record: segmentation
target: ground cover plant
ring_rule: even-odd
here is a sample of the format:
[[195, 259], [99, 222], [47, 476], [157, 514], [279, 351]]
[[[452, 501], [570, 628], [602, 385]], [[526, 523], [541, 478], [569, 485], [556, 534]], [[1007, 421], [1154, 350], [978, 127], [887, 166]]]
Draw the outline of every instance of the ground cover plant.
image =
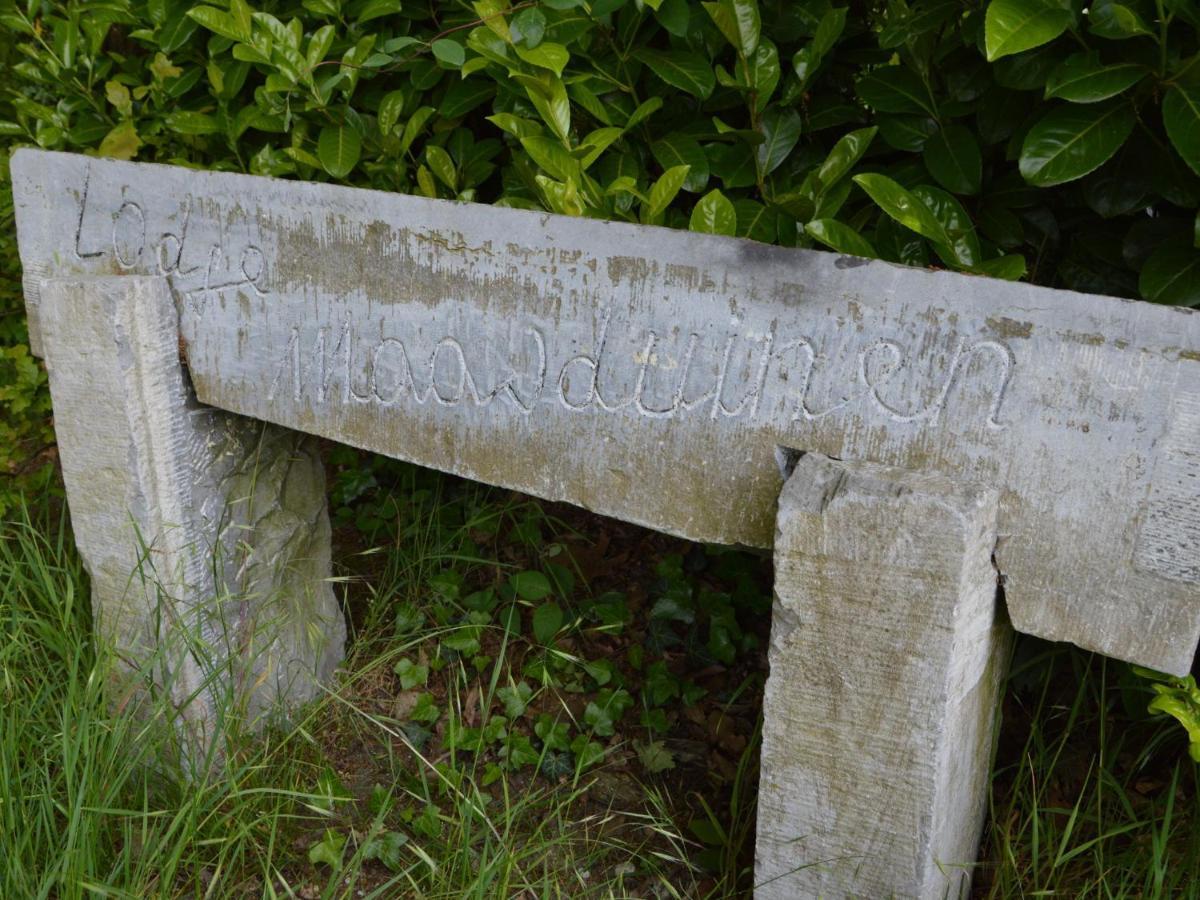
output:
[[[1200, 15], [1189, 0], [928, 0], [854, 3], [655, 0], [179, 2], [0, 0], [0, 143], [235, 170], [662, 225], [1182, 305], [1200, 304]], [[103, 708], [105, 653], [90, 645], [85, 585], [54, 499], [53, 450], [44, 372], [28, 352], [7, 182], [0, 192], [0, 628], [0, 896], [269, 895], [555, 896], [734, 896], [748, 886], [768, 575], [761, 560], [687, 545], [331, 447], [331, 489], [355, 641], [344, 681], [334, 694], [261, 742], [236, 742], [228, 775], [194, 792], [153, 770], [162, 737]], [[1200, 754], [1200, 693], [1189, 679], [1149, 679], [1075, 651], [1026, 640], [1011, 683], [979, 895], [1180, 896], [1196, 890], [1196, 773], [1184, 747]]]

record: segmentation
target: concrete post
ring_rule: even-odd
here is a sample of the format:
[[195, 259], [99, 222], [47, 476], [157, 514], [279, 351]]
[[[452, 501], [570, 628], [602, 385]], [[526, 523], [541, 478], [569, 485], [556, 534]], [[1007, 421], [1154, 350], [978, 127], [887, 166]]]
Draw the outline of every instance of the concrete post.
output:
[[115, 700], [121, 702], [148, 693], [168, 691], [191, 751], [207, 749], [230, 709], [247, 715], [251, 724], [281, 706], [309, 700], [341, 659], [346, 627], [330, 585], [330, 545], [323, 470], [309, 437], [197, 404], [182, 364], [176, 306], [165, 278], [122, 276], [44, 280], [40, 286], [43, 347], [49, 373], [58, 444], [75, 538], [92, 582], [93, 605], [99, 637], [117, 652], [124, 665]]
[[996, 620], [997, 574], [992, 564], [998, 499], [996, 492], [935, 476], [868, 463], [844, 462], [809, 453], [799, 460], [780, 497], [775, 544], [776, 587], [764, 718], [756, 865], [756, 899], [966, 897], [984, 816], [999, 691], [1008, 656], [1010, 628]]

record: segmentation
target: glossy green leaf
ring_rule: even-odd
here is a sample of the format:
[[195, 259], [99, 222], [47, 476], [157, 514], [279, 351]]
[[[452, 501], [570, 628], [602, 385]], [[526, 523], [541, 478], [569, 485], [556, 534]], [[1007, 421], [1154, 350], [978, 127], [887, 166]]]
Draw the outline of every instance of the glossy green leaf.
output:
[[1026, 135], [1020, 154], [1019, 169], [1026, 182], [1041, 187], [1048, 187], [1077, 179], [1095, 170], [1114, 155], [1128, 137], [1137, 121], [1133, 107], [1125, 101], [1115, 100], [1099, 108], [1092, 106], [1060, 106], [1042, 117]]
[[852, 180], [861, 187], [886, 214], [904, 226], [937, 243], [949, 246], [950, 240], [945, 229], [925, 204], [917, 197], [891, 178], [877, 173], [855, 175]]
[[760, 125], [763, 140], [756, 149], [756, 159], [760, 176], [765, 177], [777, 169], [787, 158], [798, 143], [802, 127], [802, 118], [796, 111], [773, 105], [764, 115]]
[[1091, 33], [1104, 38], [1119, 40], [1145, 36], [1155, 36], [1153, 32], [1142, 18], [1130, 5], [1109, 0], [1097, 0], [1090, 6], [1088, 19]]
[[523, 82], [530, 100], [541, 117], [559, 139], [565, 141], [569, 139], [571, 115], [569, 98], [565, 86], [559, 77], [546, 75], [549, 83], [532, 79]]
[[1162, 111], [1164, 123], [1171, 142], [1182, 158], [1193, 171], [1200, 175], [1200, 86], [1175, 84], [1167, 92], [1163, 102]]
[[922, 151], [928, 141], [939, 129], [936, 120], [927, 116], [895, 115], [879, 115], [874, 119], [884, 142], [895, 149], [913, 153]]
[[521, 144], [540, 169], [558, 181], [578, 180], [580, 162], [566, 150], [559, 141], [538, 135], [521, 138]]
[[651, 144], [651, 150], [655, 158], [664, 170], [683, 165], [689, 166], [688, 175], [681, 189], [694, 193], [704, 190], [710, 175], [708, 160], [703, 150], [694, 137], [680, 133], [673, 133]]
[[347, 126], [326, 126], [320, 133], [318, 140], [317, 154], [323, 167], [329, 175], [335, 178], [343, 178], [351, 172], [359, 160], [361, 149], [361, 138], [355, 130]]
[[[528, 49], [534, 49], [541, 43], [545, 36], [547, 21], [545, 13], [537, 7], [530, 7], [522, 10], [513, 17], [510, 26], [510, 37], [521, 47]], [[498, 16], [499, 21], [503, 21], [503, 16]]]
[[819, 219], [808, 222], [804, 230], [814, 239], [833, 250], [840, 253], [875, 259], [878, 255], [873, 246], [861, 235], [850, 226], [833, 219]]
[[749, 81], [754, 92], [756, 109], [760, 112], [765, 110], [780, 80], [781, 72], [778, 50], [772, 41], [762, 39], [748, 63]]
[[167, 127], [178, 134], [195, 135], [216, 134], [222, 131], [220, 123], [212, 116], [197, 112], [180, 110], [166, 115], [165, 122]]
[[813, 76], [844, 30], [847, 12], [847, 8], [831, 8], [823, 15], [809, 44], [796, 52], [793, 57], [793, 68], [802, 85], [806, 84]]
[[978, 144], [972, 132], [963, 126], [951, 125], [940, 130], [927, 141], [924, 148], [923, 159], [928, 170], [943, 187], [956, 194], [974, 195], [980, 192], [982, 177], [982, 158]]
[[737, 216], [734, 204], [718, 190], [713, 190], [700, 199], [694, 207], [690, 217], [689, 229], [695, 232], [733, 236], [737, 234]]
[[643, 62], [663, 81], [670, 85], [701, 99], [707, 99], [712, 93], [715, 86], [715, 75], [711, 65], [702, 55], [684, 51], [671, 51], [637, 50], [633, 55]]
[[434, 144], [428, 144], [425, 150], [427, 164], [435, 176], [448, 188], [454, 193], [458, 188], [458, 177], [455, 165], [448, 152], [443, 148]]
[[226, 12], [210, 6], [198, 6], [188, 10], [187, 15], [206, 29], [234, 41], [248, 42], [251, 36], [249, 28], [245, 28], [233, 16]]
[[817, 170], [816, 175], [819, 182], [819, 191], [827, 190], [843, 178], [865, 154], [877, 132], [877, 128], [871, 127], [850, 132], [839, 139]]
[[1017, 254], [1011, 254], [979, 262], [972, 270], [979, 274], [1000, 279], [1014, 281], [1020, 280], [1026, 274], [1027, 263], [1023, 255]]
[[1072, 21], [1071, 10], [1056, 0], [991, 0], [988, 5], [985, 20], [985, 43], [987, 60], [992, 61], [1040, 46], [1056, 38], [1068, 28]]
[[552, 42], [545, 42], [532, 49], [526, 49], [519, 46], [515, 49], [519, 57], [530, 64], [551, 71], [560, 77], [571, 56], [568, 51], [563, 45]]
[[465, 61], [465, 51], [462, 43], [446, 38], [434, 40], [430, 47], [435, 58], [444, 65], [450, 68], [460, 68]]
[[393, 90], [384, 96], [380, 103], [377, 119], [380, 132], [385, 135], [390, 133], [393, 127], [397, 124], [402, 113], [405, 101], [405, 96], [402, 90]]
[[1095, 103], [1118, 95], [1140, 81], [1146, 74], [1146, 68], [1131, 62], [1108, 65], [1101, 64], [1098, 53], [1075, 53], [1050, 73], [1045, 85], [1045, 98], [1058, 98], [1077, 103]]
[[716, 0], [716, 2], [705, 2], [701, 4], [725, 37], [743, 57], [749, 57], [755, 50], [758, 44], [761, 28], [761, 20], [756, 0]]
[[1141, 270], [1138, 286], [1143, 298], [1152, 302], [1180, 306], [1200, 306], [1200, 249], [1184, 243], [1169, 243], [1160, 247], [1152, 253]]
[[889, 113], [926, 114], [936, 116], [936, 110], [927, 89], [915, 72], [903, 66], [895, 65], [874, 70], [859, 80], [857, 86], [858, 94], [867, 105], [879, 112]]
[[644, 221], [656, 220], [666, 209], [677, 195], [688, 175], [688, 166], [677, 166], [669, 169], [657, 180], [651, 188], [644, 209]]
[[980, 243], [976, 234], [973, 221], [960, 201], [948, 192], [930, 185], [921, 185], [912, 189], [911, 194], [926, 206], [943, 229], [946, 236], [946, 241], [935, 242], [935, 250], [947, 264], [960, 268], [970, 268], [978, 265], [982, 258]]
[[438, 111], [442, 119], [447, 120], [459, 118], [495, 96], [497, 86], [491, 80], [482, 78], [471, 78], [453, 84], [443, 97], [441, 106]]

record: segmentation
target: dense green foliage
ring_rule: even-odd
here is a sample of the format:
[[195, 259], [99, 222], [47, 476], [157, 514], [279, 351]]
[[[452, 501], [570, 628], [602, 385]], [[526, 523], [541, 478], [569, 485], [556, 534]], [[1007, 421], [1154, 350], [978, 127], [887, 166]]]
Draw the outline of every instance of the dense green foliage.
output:
[[377, 188], [669, 225], [975, 272], [1179, 304], [1200, 303], [1200, 266], [1195, 211], [1200, 199], [1200, 13], [1190, 0], [990, 0], [896, 0], [838, 6], [826, 0], [560, 0], [417, 3], [394, 0], [268, 0], [257, 10], [243, 0], [104, 0], [62, 3], [18, 0], [0, 18], [12, 38], [0, 127], [7, 139], [52, 148], [369, 185]]
[[[242, 0], [0, 0], [0, 150], [20, 145], [237, 170], [681, 227], [795, 246], [806, 246], [1181, 305], [1200, 304], [1200, 40], [1200, 13], [1192, 0], [871, 0], [842, 6], [828, 0], [458, 0], [261, 0], [261, 10]], [[0, 471], [13, 473], [47, 442], [45, 379], [25, 347], [9, 207], [0, 201], [0, 448]]]

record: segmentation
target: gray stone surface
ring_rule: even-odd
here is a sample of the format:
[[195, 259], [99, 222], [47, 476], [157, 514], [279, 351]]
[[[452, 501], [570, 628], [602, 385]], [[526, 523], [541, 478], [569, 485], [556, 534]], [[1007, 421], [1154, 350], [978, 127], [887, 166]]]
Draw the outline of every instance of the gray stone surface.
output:
[[201, 749], [218, 730], [214, 715], [241, 708], [254, 722], [279, 706], [308, 700], [341, 659], [346, 626], [330, 585], [329, 533], [323, 469], [309, 437], [199, 405], [191, 394], [179, 358], [178, 316], [166, 278], [101, 276], [44, 280], [39, 286], [41, 329], [55, 414], [55, 425], [74, 534], [92, 583], [94, 615], [102, 638], [117, 649], [132, 678], [117, 691], [167, 690], [190, 726], [189, 738]]
[[[927, 471], [993, 486], [1001, 492], [997, 561], [1016, 628], [1178, 673], [1190, 667], [1199, 631], [1200, 317], [1193, 312], [723, 238], [333, 187], [20, 150], [12, 160], [21, 252], [27, 273], [160, 273], [173, 285], [198, 397], [214, 406], [700, 540], [770, 546], [781, 476], [776, 461], [779, 446]], [[28, 297], [35, 327], [39, 303], [34, 289]]]
[[997, 574], [991, 563], [998, 503], [997, 491], [876, 464], [841, 462], [809, 453], [801, 459], [780, 496], [775, 545], [775, 600], [764, 708], [755, 880], [757, 900], [812, 898], [966, 898], [985, 811], [996, 710], [1010, 642], [1010, 628], [996, 621]]

